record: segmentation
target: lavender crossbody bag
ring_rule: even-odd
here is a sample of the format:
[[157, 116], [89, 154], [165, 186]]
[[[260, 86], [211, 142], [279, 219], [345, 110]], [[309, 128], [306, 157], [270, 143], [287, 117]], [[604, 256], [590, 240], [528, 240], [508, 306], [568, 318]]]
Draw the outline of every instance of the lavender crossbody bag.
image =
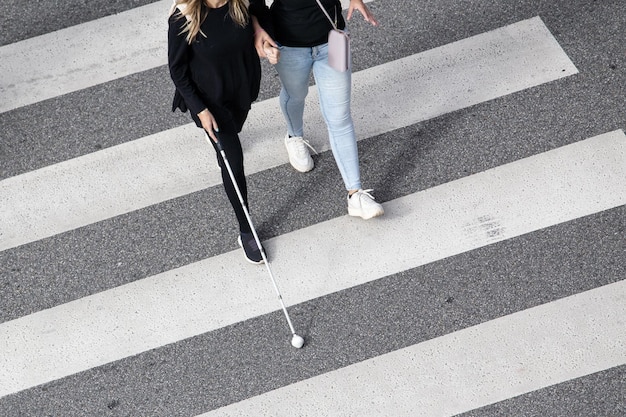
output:
[[328, 37], [328, 61], [330, 66], [337, 71], [344, 72], [348, 70], [350, 66], [350, 40], [347, 32], [337, 28], [336, 22], [332, 20], [328, 13], [319, 0], [316, 0], [320, 8], [324, 13], [333, 27], [330, 31]]

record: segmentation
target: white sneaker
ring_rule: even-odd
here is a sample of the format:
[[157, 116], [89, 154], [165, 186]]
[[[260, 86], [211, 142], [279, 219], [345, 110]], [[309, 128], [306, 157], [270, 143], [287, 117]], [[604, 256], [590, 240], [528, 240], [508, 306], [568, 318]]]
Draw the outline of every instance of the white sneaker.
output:
[[312, 170], [314, 166], [313, 160], [310, 155], [308, 147], [315, 151], [315, 149], [305, 140], [301, 137], [291, 137], [287, 134], [284, 141], [289, 157], [290, 164], [299, 172], [307, 172]]
[[348, 214], [351, 216], [360, 217], [366, 220], [375, 217], [382, 215], [384, 212], [382, 205], [376, 202], [374, 197], [369, 193], [374, 190], [364, 190], [360, 189], [356, 192], [348, 197]]

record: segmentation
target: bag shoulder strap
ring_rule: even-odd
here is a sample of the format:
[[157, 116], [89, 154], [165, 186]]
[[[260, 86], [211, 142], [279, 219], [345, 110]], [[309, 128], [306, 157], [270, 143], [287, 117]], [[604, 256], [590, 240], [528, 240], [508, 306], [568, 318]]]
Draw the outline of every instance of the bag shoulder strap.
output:
[[337, 27], [336, 23], [332, 20], [327, 11], [323, 6], [320, 1], [321, 0], [316, 0], [316, 1], [320, 8], [326, 16], [333, 27], [333, 29], [338, 30]]

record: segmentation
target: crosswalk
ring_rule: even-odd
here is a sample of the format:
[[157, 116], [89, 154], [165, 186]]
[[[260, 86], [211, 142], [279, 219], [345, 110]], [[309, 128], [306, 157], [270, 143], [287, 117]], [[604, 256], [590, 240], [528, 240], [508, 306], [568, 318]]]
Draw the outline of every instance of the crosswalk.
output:
[[[626, 363], [626, 289], [625, 282], [626, 134], [617, 119], [591, 134], [538, 145], [520, 141], [527, 135], [510, 128], [508, 140], [488, 141], [489, 123], [506, 123], [492, 113], [503, 107], [541, 106], [544, 94], [560, 94], [586, 72], [584, 63], [574, 63], [541, 16], [533, 15], [405, 56], [398, 56], [354, 73], [353, 104], [365, 173], [383, 200], [385, 217], [367, 222], [345, 216], [333, 164], [323, 130], [310, 128], [310, 141], [320, 153], [315, 171], [305, 176], [293, 173], [277, 139], [284, 135], [274, 92], [255, 103], [242, 135], [255, 217], [296, 328], [308, 341], [300, 352], [289, 347], [289, 334], [265, 270], [248, 265], [231, 237], [235, 234], [212, 151], [188, 119], [174, 127], [22, 171], [0, 152], [8, 175], [0, 181], [0, 296], [0, 415], [293, 416], [451, 416], [495, 407], [596, 375], [616, 371], [618, 382], [609, 395], [607, 416], [626, 412], [623, 394]], [[170, 2], [164, 0], [0, 47], [0, 97], [1, 143], [7, 150], [15, 146], [7, 133], [17, 115], [36, 107], [64, 103], [89, 88], [116, 89], [115, 82], [132, 77], [151, 85], [156, 69], [166, 77], [163, 31]], [[429, 124], [456, 117], [476, 126], [476, 138], [429, 131]], [[304, 125], [322, 126], [312, 85]], [[72, 146], [73, 140], [61, 132], [51, 146]], [[477, 162], [471, 169], [457, 170], [460, 157]], [[512, 146], [504, 155], [498, 143]]]
[[[3, 182], [1, 191], [10, 197], [4, 233], [1, 250], [50, 236], [200, 190], [221, 183], [221, 177], [217, 166], [209, 160], [206, 144], [200, 141], [190, 143], [189, 137], [197, 136], [194, 123], [182, 126], [14, 177]], [[373, 113], [379, 114], [379, 118], [360, 118], [359, 129], [362, 138], [371, 137], [514, 92], [576, 73], [575, 67], [563, 52], [540, 19], [534, 18], [495, 31], [362, 71], [354, 76], [354, 96], [355, 117]], [[282, 127], [278, 124], [268, 128], [266, 121], [279, 114], [278, 100], [274, 98], [254, 105], [244, 134], [255, 140], [246, 143], [248, 173], [253, 173], [287, 163], [286, 155], [274, 153], [271, 145], [272, 138], [280, 137]], [[316, 103], [317, 95], [313, 93], [307, 109], [307, 125], [316, 126], [324, 124], [319, 111], [312, 103]], [[320, 131], [313, 131], [310, 140], [316, 150], [325, 151], [330, 148]], [[56, 206], [64, 219], [51, 218], [46, 207]], [[407, 100], [397, 101], [393, 98], [402, 93], [408, 95]], [[479, 90], [472, 87], [478, 84], [491, 86]], [[432, 89], [448, 83], [448, 90]], [[375, 103], [390, 103], [382, 108]], [[417, 81], [407, 85], [407, 79]]]
[[[418, 415], [447, 415], [454, 415], [547, 386], [623, 364], [623, 345], [616, 344], [613, 335], [622, 332], [624, 323], [626, 286], [623, 281], [600, 289], [593, 290], [474, 326], [278, 389], [269, 393], [204, 414], [202, 417], [242, 415], [297, 415], [302, 410], [315, 410], [315, 415]], [[292, 398], [298, 398], [297, 404], [285, 408]], [[588, 325], [581, 330], [581, 323]]]

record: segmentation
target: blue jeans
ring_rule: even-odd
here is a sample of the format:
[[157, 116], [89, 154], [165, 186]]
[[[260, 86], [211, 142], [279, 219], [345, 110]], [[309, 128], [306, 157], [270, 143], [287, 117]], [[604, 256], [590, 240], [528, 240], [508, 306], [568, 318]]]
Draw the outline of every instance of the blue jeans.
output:
[[328, 45], [324, 44], [313, 47], [280, 47], [280, 60], [275, 66], [280, 78], [282, 86], [279, 101], [286, 122], [289, 135], [294, 136], [303, 136], [303, 116], [305, 100], [308, 92], [309, 78], [312, 70], [318, 90], [321, 112], [327, 126], [331, 149], [347, 190], [361, 189], [357, 143], [350, 107], [351, 93], [351, 71], [339, 72], [331, 68], [328, 64]]

